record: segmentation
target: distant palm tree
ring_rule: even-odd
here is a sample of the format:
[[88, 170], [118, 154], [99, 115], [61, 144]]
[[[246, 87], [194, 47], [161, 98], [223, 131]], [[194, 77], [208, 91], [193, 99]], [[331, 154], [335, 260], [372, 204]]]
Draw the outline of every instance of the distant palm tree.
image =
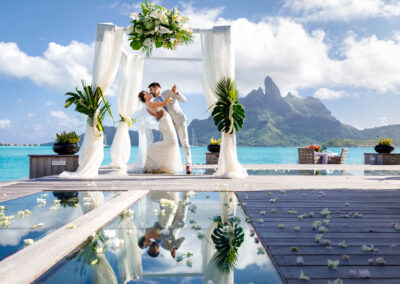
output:
[[[100, 87], [96, 87], [95, 91], [93, 93], [92, 87], [86, 85], [84, 81], [82, 81], [83, 92], [76, 87], [76, 93], [68, 92], [64, 95], [70, 96], [65, 102], [65, 108], [68, 108], [71, 104], [75, 104], [75, 110], [87, 116], [87, 123], [92, 126], [97, 128], [101, 133], [104, 129], [102, 123], [105, 117], [105, 114], [108, 112], [112, 120], [113, 119], [110, 107]], [[96, 125], [92, 124], [96, 123]]]
[[239, 96], [239, 92], [237, 86], [235, 82], [232, 78], [228, 77], [224, 77], [217, 83], [217, 88], [215, 93], [218, 99], [212, 112], [214, 122], [218, 129], [218, 131], [227, 133], [232, 134], [234, 130], [237, 131], [242, 128], [244, 122], [245, 116], [245, 111], [242, 105], [238, 102]]

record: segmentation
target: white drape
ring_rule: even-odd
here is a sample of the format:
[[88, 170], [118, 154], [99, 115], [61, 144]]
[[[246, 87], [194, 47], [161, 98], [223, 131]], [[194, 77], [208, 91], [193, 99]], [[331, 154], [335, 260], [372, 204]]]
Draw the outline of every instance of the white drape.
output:
[[120, 219], [117, 232], [117, 236], [124, 241], [123, 247], [117, 252], [118, 262], [118, 269], [121, 281], [124, 284], [130, 281], [141, 278], [143, 274], [142, 261], [141, 254], [141, 250], [138, 245], [138, 234], [137, 227], [131, 221], [128, 216], [124, 215]]
[[[211, 30], [206, 30], [201, 32], [201, 44], [203, 61], [204, 91], [208, 107], [212, 109], [217, 100], [215, 93], [218, 81], [223, 77], [231, 77], [233, 80], [235, 75], [234, 64], [234, 54], [233, 47], [231, 40], [230, 26], [222, 26], [218, 27], [215, 27]], [[237, 158], [236, 141], [235, 131], [233, 134], [222, 133], [220, 154], [218, 164], [218, 171], [213, 175], [223, 178], [243, 178], [247, 176], [246, 170], [242, 167]]]
[[[124, 30], [111, 24], [99, 24], [98, 27], [95, 45], [92, 88], [100, 87], [105, 94], [113, 81], [116, 75], [120, 61], [121, 51], [121, 47]], [[76, 172], [64, 172], [60, 174], [60, 177], [65, 178], [95, 178], [98, 174], [98, 170], [103, 160], [104, 156], [103, 133], [96, 130], [95, 125], [87, 125], [86, 128], [84, 140], [79, 155], [79, 166]]]
[[116, 168], [125, 169], [127, 168], [127, 164], [130, 158], [131, 148], [131, 142], [129, 136], [129, 130], [128, 123], [130, 123], [132, 114], [136, 111], [138, 104], [137, 94], [139, 93], [142, 84], [143, 68], [144, 59], [138, 55], [128, 54], [122, 54], [119, 76], [118, 93], [118, 105], [119, 113], [124, 120], [119, 122], [114, 139], [113, 140], [111, 148], [111, 157], [112, 161], [110, 166]]

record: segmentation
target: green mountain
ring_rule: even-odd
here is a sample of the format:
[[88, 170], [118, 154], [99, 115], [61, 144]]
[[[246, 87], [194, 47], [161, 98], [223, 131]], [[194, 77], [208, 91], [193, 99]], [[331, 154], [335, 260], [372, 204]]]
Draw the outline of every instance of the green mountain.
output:
[[[361, 131], [349, 125], [344, 124], [337, 120], [319, 99], [312, 97], [308, 97], [304, 99], [295, 96], [289, 93], [286, 97], [282, 97], [279, 89], [268, 75], [264, 82], [264, 90], [261, 88], [251, 91], [246, 97], [239, 99], [246, 111], [246, 119], [242, 130], [237, 133], [237, 143], [242, 146], [302, 146], [312, 144], [321, 144], [330, 140], [340, 140], [345, 139], [356, 140], [355, 144], [360, 144], [362, 140], [367, 140], [374, 139], [378, 136], [400, 138], [400, 125], [396, 125], [367, 129]], [[199, 144], [207, 145], [211, 136], [218, 137], [219, 135], [211, 117], [204, 120], [193, 120], [189, 127], [189, 133], [195, 132]], [[364, 144], [369, 142], [362, 141]], [[395, 137], [394, 132], [398, 134]]]

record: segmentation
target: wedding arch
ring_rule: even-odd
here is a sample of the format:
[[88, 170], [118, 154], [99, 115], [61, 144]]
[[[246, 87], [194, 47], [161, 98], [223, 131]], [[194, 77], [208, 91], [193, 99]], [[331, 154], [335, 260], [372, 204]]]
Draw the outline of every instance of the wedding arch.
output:
[[[97, 32], [96, 36], [92, 86], [100, 87], [105, 94], [115, 79], [119, 68], [118, 101], [118, 108], [121, 119], [118, 124], [116, 132], [111, 148], [111, 167], [126, 170], [130, 156], [131, 146], [129, 135], [129, 128], [131, 121], [131, 117], [138, 108], [138, 101], [137, 96], [142, 86], [143, 68], [144, 60], [149, 59], [185, 61], [201, 61], [203, 66], [203, 90], [208, 107], [212, 110], [217, 99], [215, 92], [218, 81], [223, 77], [229, 77], [234, 78], [235, 73], [234, 54], [231, 38], [231, 26], [215, 26], [210, 29], [192, 29], [193, 33], [200, 34], [202, 58], [154, 57], [147, 58], [135, 53], [123, 43], [127, 42], [126, 29], [110, 23], [100, 23], [97, 27]], [[76, 172], [72, 173], [63, 172], [60, 177], [85, 178], [92, 178], [96, 177], [104, 157], [103, 134], [98, 132], [92, 125], [86, 125], [85, 135], [79, 157], [79, 166]], [[235, 132], [230, 134], [223, 132], [218, 167], [215, 176], [223, 178], [242, 178], [247, 176], [247, 172], [237, 159], [236, 140]]]

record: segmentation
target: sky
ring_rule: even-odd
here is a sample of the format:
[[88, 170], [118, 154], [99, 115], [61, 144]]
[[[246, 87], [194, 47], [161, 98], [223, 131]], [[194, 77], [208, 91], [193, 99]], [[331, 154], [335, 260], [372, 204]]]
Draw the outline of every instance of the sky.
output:
[[[188, 26], [195, 28], [209, 28], [215, 25], [231, 25], [236, 67], [235, 75], [242, 97], [263, 85], [264, 78], [269, 75], [276, 83], [285, 97], [288, 92], [300, 97], [314, 96], [322, 100], [337, 119], [360, 129], [400, 123], [400, 83], [400, 0], [255, 0], [251, 1], [229, 0], [176, 1], [162, 0], [157, 2], [167, 8], [177, 7], [190, 19]], [[85, 119], [72, 110], [64, 108], [65, 93], [79, 86], [81, 80], [91, 83], [96, 27], [98, 23], [106, 22], [125, 27], [129, 25], [129, 14], [139, 11], [140, 1], [87, 0], [83, 1], [20, 0], [16, 1], [0, 1], [0, 74], [0, 142], [17, 143], [41, 143], [53, 141], [56, 132], [75, 130], [79, 133], [84, 131]], [[159, 81], [164, 90], [176, 83], [179, 90], [189, 98], [182, 106], [189, 120], [206, 118], [208, 114], [206, 104], [202, 94], [202, 62], [149, 61], [145, 62], [143, 81], [143, 88], [153, 81]], [[192, 45], [179, 47], [176, 51], [156, 50], [154, 56], [201, 57], [200, 40], [196, 37]], [[116, 82], [107, 93], [115, 117], [118, 117]], [[108, 118], [105, 125], [113, 125], [112, 121]]]

